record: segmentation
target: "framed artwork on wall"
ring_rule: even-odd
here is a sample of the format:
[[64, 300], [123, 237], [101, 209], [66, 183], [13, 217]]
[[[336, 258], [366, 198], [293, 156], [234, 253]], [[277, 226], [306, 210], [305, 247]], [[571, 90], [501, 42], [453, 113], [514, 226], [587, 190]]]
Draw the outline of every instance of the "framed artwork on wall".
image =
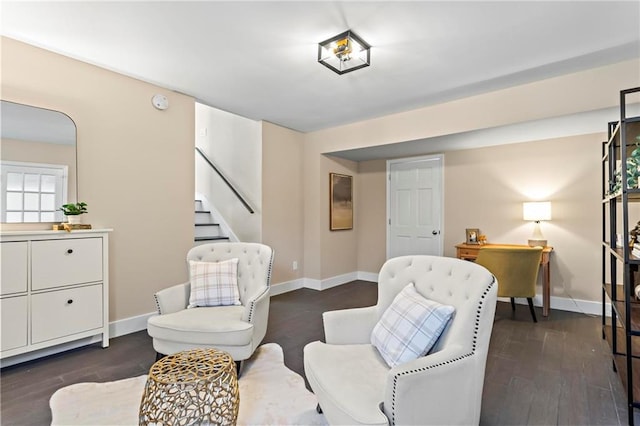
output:
[[467, 229], [466, 230], [466, 244], [480, 244], [479, 239], [479, 229], [475, 228], [469, 228]]
[[348, 230], [353, 228], [353, 180], [352, 176], [335, 173], [330, 173], [330, 231], [341, 230]]

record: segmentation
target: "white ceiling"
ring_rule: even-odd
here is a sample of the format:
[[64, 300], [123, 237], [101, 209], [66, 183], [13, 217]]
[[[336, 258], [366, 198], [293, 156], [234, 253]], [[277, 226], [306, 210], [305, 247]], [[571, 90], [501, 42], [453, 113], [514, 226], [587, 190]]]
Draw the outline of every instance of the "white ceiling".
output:
[[[2, 0], [1, 34], [195, 97], [199, 102], [256, 120], [264, 120], [304, 132], [345, 124], [629, 59], [640, 56], [640, 2], [585, 1], [518, 2], [450, 1], [303, 2], [299, 1], [102, 2], [88, 1], [56, 2], [15, 2]], [[371, 66], [340, 76], [317, 63], [317, 43], [350, 28], [372, 46]]]

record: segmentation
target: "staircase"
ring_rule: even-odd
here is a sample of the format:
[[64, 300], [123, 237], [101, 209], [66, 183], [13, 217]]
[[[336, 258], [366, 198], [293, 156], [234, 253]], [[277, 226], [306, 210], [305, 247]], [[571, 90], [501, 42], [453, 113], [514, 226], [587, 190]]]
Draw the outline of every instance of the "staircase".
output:
[[195, 244], [196, 246], [207, 243], [220, 242], [225, 242], [229, 241], [229, 237], [222, 235], [220, 224], [215, 222], [211, 211], [203, 209], [202, 200], [195, 200]]

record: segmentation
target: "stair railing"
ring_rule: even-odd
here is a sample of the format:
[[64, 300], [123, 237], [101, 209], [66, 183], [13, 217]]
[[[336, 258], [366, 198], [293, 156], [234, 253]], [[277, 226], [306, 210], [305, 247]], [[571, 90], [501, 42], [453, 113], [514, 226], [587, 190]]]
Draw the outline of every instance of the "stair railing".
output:
[[210, 166], [220, 177], [223, 181], [235, 195], [242, 204], [243, 204], [250, 214], [254, 214], [255, 212], [254, 210], [246, 200], [229, 180], [220, 170], [208, 157], [199, 147], [195, 147], [196, 153], [197, 151]]

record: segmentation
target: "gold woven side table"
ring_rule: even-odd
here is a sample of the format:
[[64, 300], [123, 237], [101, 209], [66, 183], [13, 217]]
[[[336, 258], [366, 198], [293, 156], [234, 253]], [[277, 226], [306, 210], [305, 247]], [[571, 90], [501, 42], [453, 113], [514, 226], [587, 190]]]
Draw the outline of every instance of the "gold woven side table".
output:
[[194, 349], [167, 356], [154, 363], [150, 369], [139, 411], [139, 425], [183, 425], [204, 424], [235, 425], [239, 408], [239, 391], [235, 363], [228, 353], [213, 349]]

